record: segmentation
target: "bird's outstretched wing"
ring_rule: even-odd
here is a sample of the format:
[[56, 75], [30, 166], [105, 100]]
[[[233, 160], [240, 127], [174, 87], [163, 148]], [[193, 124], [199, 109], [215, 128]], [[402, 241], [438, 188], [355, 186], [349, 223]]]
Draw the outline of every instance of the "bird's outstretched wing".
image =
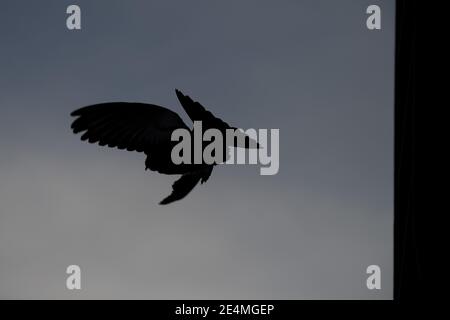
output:
[[79, 117], [72, 123], [71, 127], [74, 133], [84, 132], [81, 137], [82, 140], [86, 140], [91, 143], [97, 143], [102, 146], [115, 147], [128, 150], [141, 152], [151, 150], [157, 150], [160, 148], [166, 148], [171, 142], [171, 135], [174, 130], [180, 128], [189, 129], [179, 116], [175, 112], [160, 106], [150, 104], [138, 103], [114, 102], [112, 103], [104, 103], [83, 107], [71, 113], [72, 116]]
[[189, 96], [185, 95], [180, 91], [176, 88], [176, 94], [182, 106], [192, 121], [202, 121], [203, 128], [206, 129], [211, 128], [215, 128], [220, 130], [224, 130], [231, 127], [227, 123], [220, 119], [214, 116], [211, 112], [206, 110], [200, 103], [192, 100]]
[[[236, 128], [231, 126], [227, 123], [220, 119], [216, 117], [210, 112], [205, 109], [200, 103], [192, 100], [189, 96], [185, 95], [180, 91], [176, 89], [176, 94], [181, 104], [188, 115], [192, 121], [202, 121], [202, 128], [205, 130], [210, 128], [214, 128], [224, 132], [228, 129], [238, 130]], [[259, 148], [260, 146], [257, 141], [251, 138], [244, 133], [238, 131], [236, 135], [240, 136], [243, 142], [239, 143], [236, 139], [234, 146], [238, 147], [251, 148]]]

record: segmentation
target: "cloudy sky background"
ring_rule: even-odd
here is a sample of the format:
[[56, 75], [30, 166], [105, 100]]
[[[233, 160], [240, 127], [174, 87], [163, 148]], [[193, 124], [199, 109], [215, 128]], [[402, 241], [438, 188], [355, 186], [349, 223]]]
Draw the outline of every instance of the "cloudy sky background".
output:
[[[391, 299], [393, 263], [393, 151], [394, 77], [394, 1], [287, 1], [199, 1], [29, 1], [2, 1], [0, 15], [0, 298], [7, 299], [98, 299], [118, 298], [161, 299]], [[230, 124], [243, 128], [280, 128], [280, 172], [274, 176], [259, 176], [259, 166], [222, 166], [215, 169], [208, 183], [197, 187], [186, 199], [165, 207], [157, 205], [170, 191], [174, 177], [144, 171], [144, 155], [90, 145], [71, 134], [69, 113], [80, 106], [109, 101], [139, 101], [163, 105], [179, 113], [186, 123], [190, 123], [176, 99], [173, 88], [180, 88]], [[82, 9], [82, 31], [69, 31], [66, 27], [66, 6], [76, 2]], [[382, 31], [368, 31], [365, 10], [369, 4], [379, 4], [382, 10]], [[382, 269], [382, 291], [366, 289], [366, 266], [377, 263]], [[69, 292], [65, 286], [67, 265], [81, 266], [82, 290]]]

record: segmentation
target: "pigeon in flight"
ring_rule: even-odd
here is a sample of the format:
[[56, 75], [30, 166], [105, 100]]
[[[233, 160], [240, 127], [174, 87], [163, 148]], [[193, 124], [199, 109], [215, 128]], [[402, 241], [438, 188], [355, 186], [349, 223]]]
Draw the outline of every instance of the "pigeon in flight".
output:
[[[172, 193], [160, 202], [160, 204], [168, 204], [184, 198], [199, 182], [203, 183], [207, 181], [211, 174], [215, 164], [208, 164], [204, 163], [198, 164], [190, 163], [174, 164], [171, 158], [172, 149], [178, 142], [171, 139], [172, 131], [182, 128], [189, 131], [193, 142], [193, 130], [186, 125], [177, 113], [161, 106], [151, 104], [123, 102], [113, 102], [109, 103], [102, 103], [83, 107], [72, 112], [71, 116], [77, 117], [73, 122], [71, 127], [74, 133], [82, 133], [81, 140], [96, 143], [101, 146], [116, 147], [123, 150], [142, 152], [146, 155], [145, 168], [150, 170], [169, 175], [175, 174], [182, 176], [172, 184]], [[225, 129], [235, 129], [208, 111], [200, 104], [178, 90], [175, 90], [178, 100], [192, 121], [202, 121], [202, 131], [213, 128], [219, 130], [225, 138]], [[260, 148], [258, 143], [245, 134], [245, 148]], [[225, 162], [229, 157], [228, 147], [238, 147], [236, 138], [232, 146], [228, 146], [224, 143], [223, 157]]]

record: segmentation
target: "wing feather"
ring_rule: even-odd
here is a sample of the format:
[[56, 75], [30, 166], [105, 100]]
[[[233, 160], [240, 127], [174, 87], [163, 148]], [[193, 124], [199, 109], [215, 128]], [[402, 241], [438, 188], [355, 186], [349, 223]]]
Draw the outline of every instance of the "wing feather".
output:
[[201, 180], [201, 176], [200, 172], [192, 172], [183, 175], [177, 180], [173, 183], [172, 188], [172, 193], [161, 201], [160, 204], [165, 205], [181, 199], [185, 197], [197, 184]]
[[220, 130], [224, 130], [231, 127], [227, 123], [220, 119], [214, 116], [211, 112], [206, 110], [199, 102], [193, 101], [188, 95], [184, 95], [180, 90], [176, 89], [176, 94], [182, 106], [192, 121], [202, 121], [202, 125], [204, 129], [215, 128]]
[[76, 117], [71, 126], [74, 133], [82, 133], [81, 140], [86, 140], [90, 143], [97, 143], [101, 146], [115, 147], [128, 150], [141, 152], [156, 149], [161, 146], [168, 146], [171, 142], [171, 135], [174, 130], [180, 128], [189, 129], [182, 120], [175, 112], [160, 106], [150, 104], [138, 103], [115, 102], [111, 103], [104, 103], [83, 107], [71, 113], [72, 116]]

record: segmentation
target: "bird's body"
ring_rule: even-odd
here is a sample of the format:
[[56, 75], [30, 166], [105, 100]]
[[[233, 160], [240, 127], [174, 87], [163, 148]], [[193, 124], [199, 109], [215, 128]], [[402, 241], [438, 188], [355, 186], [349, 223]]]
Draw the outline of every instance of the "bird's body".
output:
[[[152, 104], [121, 102], [112, 102], [93, 105], [81, 108], [71, 113], [72, 116], [79, 117], [71, 124], [74, 134], [83, 132], [81, 139], [86, 140], [90, 143], [97, 143], [101, 146], [115, 147], [131, 151], [143, 152], [147, 157], [145, 161], [145, 168], [163, 174], [171, 175], [175, 174], [183, 176], [173, 184], [173, 190], [171, 194], [159, 203], [166, 204], [183, 198], [196, 186], [199, 181], [206, 182], [211, 174], [214, 164], [199, 163], [201, 164], [187, 163], [175, 164], [171, 157], [173, 147], [179, 142], [171, 140], [173, 130], [186, 128], [193, 136], [193, 131], [185, 124], [178, 114], [164, 107]], [[194, 101], [188, 96], [183, 95], [180, 91], [176, 90], [177, 96], [184, 109], [192, 121], [202, 121], [204, 131], [214, 128], [222, 132], [231, 128], [227, 123], [214, 116], [199, 103]], [[224, 162], [228, 155], [228, 151], [224, 150]]]

